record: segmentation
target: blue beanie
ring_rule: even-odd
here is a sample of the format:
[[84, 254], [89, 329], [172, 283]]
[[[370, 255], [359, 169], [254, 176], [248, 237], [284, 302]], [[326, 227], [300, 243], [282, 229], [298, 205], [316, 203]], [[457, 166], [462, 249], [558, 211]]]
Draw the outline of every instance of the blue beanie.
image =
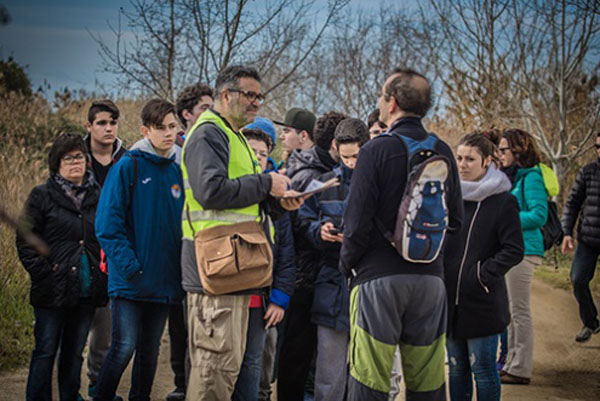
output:
[[271, 137], [273, 144], [273, 148], [276, 143], [276, 134], [275, 127], [273, 123], [270, 119], [262, 117], [255, 117], [254, 122], [251, 123], [243, 127], [245, 129], [258, 129], [262, 131]]

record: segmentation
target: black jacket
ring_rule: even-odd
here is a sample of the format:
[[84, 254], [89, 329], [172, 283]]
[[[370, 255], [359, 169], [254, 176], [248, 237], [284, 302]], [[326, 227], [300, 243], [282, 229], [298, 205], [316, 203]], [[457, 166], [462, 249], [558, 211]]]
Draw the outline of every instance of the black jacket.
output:
[[336, 163], [326, 151], [315, 146], [305, 150], [295, 150], [290, 156], [286, 164], [286, 174], [292, 181], [291, 185], [293, 189], [300, 191], [304, 190], [311, 180], [316, 178], [325, 173], [329, 172], [335, 167]]
[[580, 212], [581, 211], [577, 232], [577, 239], [587, 245], [596, 249], [600, 250], [600, 159], [599, 159], [583, 167], [576, 177], [576, 178], [564, 208], [562, 219], [562, 228], [565, 235], [572, 236], [575, 223]]
[[519, 216], [518, 201], [508, 191], [488, 197], [480, 202], [464, 201], [465, 217], [463, 227], [457, 232], [450, 232], [447, 239], [446, 251], [444, 260], [446, 285], [448, 298], [448, 335], [457, 338], [467, 339], [487, 336], [502, 332], [510, 321], [507, 292], [504, 277], [507, 271], [523, 259], [524, 247]]
[[[344, 217], [344, 239], [340, 255], [340, 269], [347, 278], [353, 276], [352, 285], [384, 276], [396, 274], [423, 274], [443, 276], [443, 252], [433, 263], [416, 265], [403, 259], [387, 240], [376, 226], [374, 220], [376, 216], [391, 233], [394, 229], [399, 207], [407, 180], [408, 151], [403, 141], [393, 135], [382, 135], [370, 141], [361, 148], [353, 174], [348, 202]], [[449, 225], [452, 230], [460, 228], [463, 217], [463, 206], [457, 168], [453, 153], [446, 143], [440, 140], [435, 144], [435, 150], [440, 154], [447, 157], [451, 164], [451, 171], [445, 184], [446, 192], [446, 202], [449, 213]], [[390, 130], [417, 140], [423, 139], [428, 135], [418, 118], [402, 118], [394, 123]], [[352, 268], [357, 276], [351, 273]]]
[[117, 163], [127, 150], [122, 146], [122, 142], [118, 137], [113, 144], [112, 160], [110, 164], [106, 166], [104, 166], [97, 161], [94, 157], [91, 151], [91, 138], [89, 134], [84, 138], [84, 141], [88, 150], [89, 157], [88, 168], [93, 174], [95, 178], [97, 183], [102, 187], [107, 176], [108, 172], [113, 165]]
[[[286, 174], [292, 181], [292, 188], [299, 191], [303, 191], [310, 182], [323, 174], [331, 171], [335, 164], [327, 152], [322, 151], [318, 152], [316, 146], [306, 150], [295, 150], [287, 161], [286, 168]], [[301, 220], [297, 218], [297, 213], [293, 211], [290, 215], [292, 218], [297, 267], [296, 280], [296, 288], [313, 289], [315, 280], [319, 270], [318, 266], [319, 262], [319, 251], [317, 251], [306, 237], [304, 228]]]
[[100, 246], [94, 234], [94, 220], [100, 190], [96, 183], [87, 192], [79, 211], [74, 203], [51, 178], [46, 183], [33, 188], [26, 202], [24, 213], [32, 231], [39, 236], [49, 245], [51, 253], [48, 257], [41, 257], [21, 236], [17, 236], [16, 242], [19, 258], [31, 277], [30, 303], [35, 307], [52, 308], [76, 306], [80, 301], [80, 283], [79, 274], [82, 252], [86, 251], [90, 264], [90, 273], [91, 285], [90, 292], [91, 302], [97, 306], [105, 306], [108, 300], [107, 291], [107, 277], [99, 268]]

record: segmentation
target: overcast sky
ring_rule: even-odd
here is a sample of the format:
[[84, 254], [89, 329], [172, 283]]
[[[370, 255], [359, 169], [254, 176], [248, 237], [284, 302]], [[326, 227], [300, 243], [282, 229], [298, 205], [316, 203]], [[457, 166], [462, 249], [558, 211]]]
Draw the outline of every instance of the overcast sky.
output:
[[[54, 91], [67, 87], [73, 91], [81, 89], [103, 93], [107, 89], [112, 90], [111, 84], [116, 80], [113, 75], [102, 72], [102, 59], [98, 52], [98, 44], [92, 39], [90, 32], [103, 38], [104, 42], [114, 47], [114, 37], [108, 26], [108, 21], [116, 28], [120, 7], [131, 9], [129, 0], [0, 0], [0, 4], [6, 7], [11, 17], [11, 22], [5, 26], [0, 26], [0, 60], [12, 56], [19, 65], [26, 66], [26, 71], [32, 82], [34, 90], [43, 85], [46, 96], [52, 96]], [[371, 1], [351, 0], [350, 7], [371, 7], [376, 3]], [[327, 0], [316, 0], [325, 4]]]
[[128, 6], [127, 1], [111, 0], [0, 0], [0, 4], [7, 8], [12, 20], [8, 25], [0, 27], [0, 58], [5, 59], [11, 56], [21, 65], [27, 65], [27, 72], [35, 89], [47, 81], [51, 86], [49, 93], [67, 86], [73, 90], [82, 89], [97, 90], [96, 82], [107, 83], [112, 77], [100, 71], [101, 59], [98, 53], [98, 47], [87, 30], [103, 36], [107, 40], [113, 40], [108, 28], [107, 21], [117, 22], [119, 6]]

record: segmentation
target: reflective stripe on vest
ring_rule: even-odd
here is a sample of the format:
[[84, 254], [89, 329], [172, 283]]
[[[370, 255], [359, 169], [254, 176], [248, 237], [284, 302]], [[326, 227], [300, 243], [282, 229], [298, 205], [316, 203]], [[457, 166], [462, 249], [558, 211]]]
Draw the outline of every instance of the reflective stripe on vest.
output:
[[228, 136], [229, 144], [228, 179], [235, 179], [247, 175], [261, 173], [257, 159], [243, 135], [233, 131], [222, 118], [210, 110], [202, 113], [186, 137], [182, 151], [182, 170], [186, 197], [182, 219], [183, 238], [193, 239], [194, 234], [201, 230], [221, 225], [225, 225], [248, 221], [260, 221], [260, 212], [259, 205], [255, 204], [242, 208], [218, 210], [205, 210], [196, 200], [193, 195], [193, 191], [189, 183], [189, 177], [185, 163], [185, 156], [186, 146], [194, 135], [196, 130], [200, 125], [210, 123], [215, 125]]

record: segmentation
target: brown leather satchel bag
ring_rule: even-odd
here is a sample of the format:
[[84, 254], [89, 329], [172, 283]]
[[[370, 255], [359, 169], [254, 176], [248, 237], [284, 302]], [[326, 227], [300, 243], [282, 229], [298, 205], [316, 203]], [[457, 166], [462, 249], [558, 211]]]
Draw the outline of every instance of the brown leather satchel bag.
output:
[[198, 270], [204, 291], [209, 294], [218, 295], [233, 293], [245, 290], [270, 286], [272, 282], [273, 256], [271, 245], [265, 234], [262, 225], [257, 222], [251, 221], [229, 225], [217, 226], [197, 232], [194, 239]]

